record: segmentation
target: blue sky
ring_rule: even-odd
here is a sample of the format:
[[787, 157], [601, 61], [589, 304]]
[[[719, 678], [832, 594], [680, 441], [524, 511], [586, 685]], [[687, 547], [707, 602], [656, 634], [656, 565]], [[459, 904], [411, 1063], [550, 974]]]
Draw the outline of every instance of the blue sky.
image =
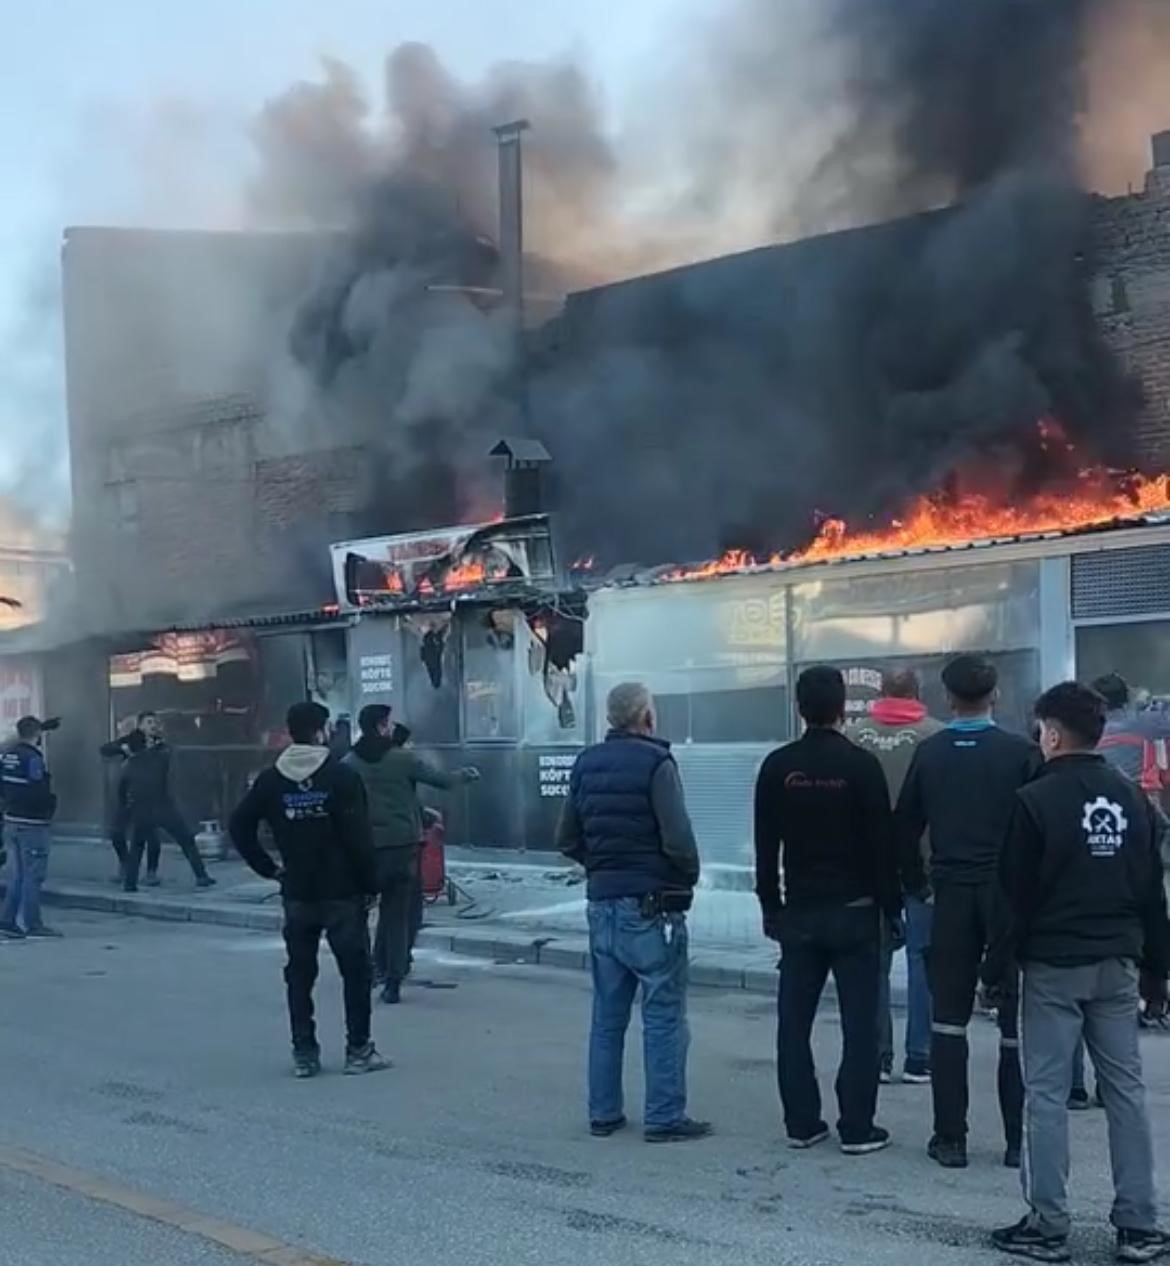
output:
[[[134, 187], [134, 157], [120, 139], [162, 102], [188, 102], [211, 120], [214, 144], [224, 147], [226, 163], [245, 151], [235, 125], [294, 79], [314, 76], [321, 55], [339, 56], [374, 84], [385, 52], [404, 39], [430, 42], [457, 76], [472, 78], [499, 58], [541, 58], [575, 51], [584, 61], [612, 110], [630, 90], [641, 67], [655, 60], [674, 13], [695, 7], [696, 0], [573, 0], [562, 5], [539, 0], [161, 0], [35, 0], [5, 6], [5, 73], [0, 79], [0, 153], [3, 157], [4, 197], [0, 201], [0, 438], [57, 429], [56, 456], [46, 447], [46, 464], [60, 459], [60, 402], [56, 322], [46, 318], [61, 228], [67, 223], [149, 218]], [[0, 444], [0, 476], [11, 444]]]

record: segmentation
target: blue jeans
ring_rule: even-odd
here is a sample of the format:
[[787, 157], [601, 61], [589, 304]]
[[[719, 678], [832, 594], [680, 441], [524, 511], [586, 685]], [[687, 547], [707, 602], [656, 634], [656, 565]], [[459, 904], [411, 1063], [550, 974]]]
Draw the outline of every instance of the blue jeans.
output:
[[589, 1109], [592, 1122], [612, 1122], [623, 1116], [622, 1076], [625, 1039], [635, 995], [641, 985], [645, 1087], [644, 1127], [667, 1128], [684, 1119], [686, 1108], [686, 1063], [689, 1039], [686, 1011], [688, 963], [686, 922], [683, 915], [643, 918], [638, 897], [588, 902], [588, 918], [594, 993], [589, 1055]]
[[9, 859], [6, 878], [7, 889], [0, 923], [9, 926], [16, 924], [18, 914], [22, 915], [23, 925], [26, 930], [41, 927], [40, 899], [41, 889], [46, 876], [51, 836], [49, 825], [30, 825], [6, 824], [5, 831]]
[[[905, 1044], [906, 1062], [929, 1066], [931, 1046], [931, 999], [926, 970], [925, 953], [930, 944], [933, 921], [933, 906], [914, 898], [907, 898], [905, 908], [905, 923], [907, 966], [907, 1014]], [[879, 1023], [880, 1051], [884, 1067], [892, 1067], [894, 1052], [893, 1029], [890, 1005], [890, 974], [892, 955], [888, 947], [883, 945], [882, 975], [879, 987]]]

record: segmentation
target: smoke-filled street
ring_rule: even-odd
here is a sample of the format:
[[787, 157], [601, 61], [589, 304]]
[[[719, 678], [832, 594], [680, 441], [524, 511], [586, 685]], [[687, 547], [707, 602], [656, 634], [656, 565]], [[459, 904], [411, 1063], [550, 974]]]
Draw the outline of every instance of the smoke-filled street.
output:
[[[423, 1260], [430, 1266], [482, 1261], [584, 1266], [592, 1263], [827, 1266], [858, 1259], [882, 1266], [921, 1260], [948, 1266], [985, 1261], [984, 1232], [1019, 1211], [1017, 1176], [1000, 1168], [992, 1118], [994, 1027], [982, 1023], [973, 1030], [975, 1099], [971, 1169], [942, 1174], [925, 1158], [929, 1088], [897, 1085], [884, 1089], [879, 1117], [894, 1132], [895, 1146], [877, 1157], [845, 1158], [831, 1145], [800, 1155], [782, 1146], [772, 1070], [772, 1007], [765, 999], [703, 991], [692, 996], [692, 1100], [718, 1131], [701, 1144], [652, 1149], [634, 1129], [606, 1141], [587, 1137], [582, 1098], [589, 986], [575, 975], [459, 961], [425, 961], [426, 975], [458, 986], [457, 990], [409, 990], [404, 1006], [376, 1011], [375, 1034], [396, 1067], [365, 1079], [341, 1077], [337, 986], [330, 966], [319, 990], [327, 1074], [307, 1085], [288, 1078], [279, 942], [268, 935], [72, 915], [61, 943], [0, 946], [0, 979], [5, 1011], [0, 1078], [7, 1089], [0, 1169], [4, 1214], [0, 1261], [28, 1266], [226, 1266], [232, 1260], [379, 1266]], [[1074, 1244], [1081, 1260], [1106, 1259], [1104, 1114], [1074, 1116], [1074, 1197], [1080, 1213]], [[1144, 1042], [1155, 1122], [1165, 1146], [1170, 1094], [1170, 1042], [1153, 1036]], [[835, 1061], [836, 1025], [828, 1014], [818, 1030], [823, 1075]], [[631, 1107], [636, 1121], [641, 1079], [631, 1072]]]

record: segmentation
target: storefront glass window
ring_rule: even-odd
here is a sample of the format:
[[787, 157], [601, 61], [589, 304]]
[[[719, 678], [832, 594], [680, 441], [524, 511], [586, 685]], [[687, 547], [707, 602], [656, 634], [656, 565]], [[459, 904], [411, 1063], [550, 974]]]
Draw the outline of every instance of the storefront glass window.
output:
[[863, 716], [880, 694], [884, 671], [912, 668], [921, 679], [924, 701], [933, 715], [945, 717], [947, 709], [939, 675], [951, 655], [964, 650], [988, 653], [1000, 672], [999, 718], [1002, 724], [1021, 731], [1027, 729], [1032, 704], [1041, 688], [1039, 650], [1040, 634], [1039, 567], [1032, 562], [916, 571], [896, 570], [839, 581], [810, 581], [793, 587], [793, 622], [797, 672], [814, 663], [835, 663], [846, 675], [850, 718]]
[[771, 742], [788, 736], [787, 672], [785, 654], [785, 600], [782, 586], [771, 576], [602, 593], [591, 603], [591, 645], [596, 646], [593, 683], [600, 728], [604, 726], [604, 698], [614, 684], [627, 680], [643, 681], [656, 696], [659, 733], [675, 743]]
[[523, 624], [523, 616], [517, 611], [472, 609], [463, 617], [463, 682], [465, 737], [470, 740], [515, 739], [518, 734], [518, 714], [516, 692], [517, 626]]
[[1155, 699], [1170, 700], [1170, 621], [1153, 621], [1109, 626], [1079, 627], [1076, 632], [1076, 658], [1078, 679], [1088, 682], [1107, 673], [1118, 673], [1128, 682], [1134, 695], [1139, 698], [1147, 693]]

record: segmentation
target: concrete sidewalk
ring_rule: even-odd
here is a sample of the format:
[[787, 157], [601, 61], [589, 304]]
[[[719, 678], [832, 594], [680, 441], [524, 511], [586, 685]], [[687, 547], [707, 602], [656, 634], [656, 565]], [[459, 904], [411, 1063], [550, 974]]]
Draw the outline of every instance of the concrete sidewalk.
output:
[[[428, 906], [420, 943], [438, 951], [507, 963], [523, 963], [581, 970], [588, 969], [585, 890], [580, 871], [555, 855], [449, 849], [448, 874], [458, 888], [457, 905], [442, 899]], [[126, 895], [113, 881], [115, 862], [109, 846], [90, 839], [68, 838], [55, 841], [45, 893], [46, 904], [154, 919], [279, 931], [282, 917], [276, 886], [255, 876], [238, 858], [209, 863], [217, 887], [198, 891], [178, 849], [164, 846], [160, 868], [161, 886]], [[694, 984], [772, 994], [776, 987], [776, 949], [761, 936], [757, 903], [753, 893], [726, 885], [722, 876], [718, 887], [701, 887], [689, 920], [692, 974]], [[905, 1001], [904, 959], [896, 958], [891, 990], [896, 1003]]]

